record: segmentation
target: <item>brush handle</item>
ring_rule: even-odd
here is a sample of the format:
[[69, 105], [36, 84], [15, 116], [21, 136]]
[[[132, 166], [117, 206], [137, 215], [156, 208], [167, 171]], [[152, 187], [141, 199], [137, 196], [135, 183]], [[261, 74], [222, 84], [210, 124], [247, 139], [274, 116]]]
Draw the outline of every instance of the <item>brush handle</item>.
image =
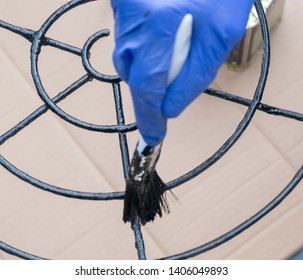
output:
[[170, 69], [169, 69], [167, 85], [170, 86], [173, 82], [180, 72], [182, 68], [185, 63], [188, 56], [190, 50], [192, 33], [193, 25], [193, 18], [191, 14], [186, 14], [182, 20], [176, 34], [171, 63]]
[[[177, 31], [175, 39], [172, 56], [170, 69], [169, 69], [167, 85], [169, 87], [177, 77], [186, 61], [190, 50], [192, 33], [193, 23], [193, 18], [191, 14], [186, 14], [182, 20]], [[148, 145], [144, 140], [141, 135], [137, 145], [137, 150], [140, 156], [143, 151]], [[158, 144], [159, 145], [162, 143]]]

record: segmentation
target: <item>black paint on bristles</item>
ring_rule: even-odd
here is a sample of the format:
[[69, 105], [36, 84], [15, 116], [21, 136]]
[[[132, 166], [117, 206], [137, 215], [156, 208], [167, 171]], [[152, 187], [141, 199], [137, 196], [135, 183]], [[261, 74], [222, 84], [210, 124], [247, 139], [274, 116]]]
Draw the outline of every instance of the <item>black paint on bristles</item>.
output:
[[124, 201], [123, 222], [132, 222], [136, 216], [138, 216], [142, 225], [154, 220], [156, 216], [162, 217], [163, 212], [168, 213], [170, 212], [165, 192], [166, 188], [165, 184], [158, 175], [155, 169], [156, 164], [159, 158], [162, 144], [157, 145], [159, 146], [153, 147], [147, 146], [141, 154], [136, 149], [129, 167], [128, 176], [126, 180], [126, 188]]

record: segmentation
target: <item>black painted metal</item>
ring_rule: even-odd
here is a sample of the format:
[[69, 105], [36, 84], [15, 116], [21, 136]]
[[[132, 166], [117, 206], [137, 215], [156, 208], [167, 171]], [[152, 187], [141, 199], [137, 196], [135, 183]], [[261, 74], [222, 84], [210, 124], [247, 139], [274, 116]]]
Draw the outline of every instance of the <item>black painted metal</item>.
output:
[[[46, 33], [53, 23], [65, 13], [78, 6], [95, 0], [72, 0], [60, 8], [51, 15], [37, 32], [10, 24], [0, 20], [0, 26], [23, 37], [32, 43], [31, 52], [31, 62], [32, 76], [38, 93], [45, 104], [37, 109], [31, 114], [0, 137], [0, 146], [50, 109], [62, 119], [80, 128], [106, 133], [118, 133], [124, 178], [126, 177], [129, 163], [129, 151], [127, 141], [127, 133], [134, 131], [136, 127], [135, 123], [125, 124], [120, 86], [120, 78], [115, 75], [107, 75], [97, 72], [91, 65], [89, 60], [91, 47], [99, 39], [110, 34], [107, 29], [101, 30], [90, 36], [82, 48], [75, 47], [47, 37]], [[194, 178], [217, 162], [238, 140], [249, 124], [257, 109], [269, 114], [285, 117], [299, 121], [303, 121], [303, 114], [275, 107], [261, 103], [269, 68], [270, 54], [269, 34], [265, 15], [260, 0], [255, 0], [255, 6], [261, 22], [263, 41], [263, 54], [260, 77], [252, 100], [210, 88], [205, 91], [209, 95], [240, 104], [248, 107], [247, 111], [234, 132], [216, 152], [207, 160], [185, 174], [167, 183], [167, 189], [175, 188]], [[57, 104], [85, 84], [93, 79], [112, 84], [117, 123], [116, 125], [97, 125], [84, 122], [69, 115], [59, 108]], [[87, 73], [52, 99], [48, 95], [44, 89], [39, 74], [38, 65], [39, 53], [45, 44], [82, 57], [83, 66]], [[217, 238], [196, 248], [162, 259], [184, 259], [192, 257], [214, 248], [226, 242], [236, 236], [255, 223], [281, 203], [303, 178], [303, 165], [291, 181], [276, 198], [250, 218], [228, 232]], [[13, 165], [0, 154], [0, 164], [7, 170], [17, 177], [31, 185], [46, 191], [59, 195], [76, 199], [93, 200], [112, 200], [124, 198], [124, 192], [98, 193], [76, 191], [51, 185], [32, 177]], [[144, 241], [140, 226], [139, 220], [135, 219], [132, 223], [131, 227], [134, 233], [138, 259], [146, 259]], [[24, 259], [45, 259], [22, 251], [0, 241], [0, 250]]]
[[270, 212], [280, 204], [294, 189], [303, 178], [303, 165], [295, 175], [288, 185], [269, 203], [255, 214], [245, 221], [231, 230], [217, 238], [198, 247], [179, 254], [174, 255], [169, 257], [163, 258], [161, 259], [177, 260], [182, 259], [186, 259], [198, 255], [215, 248], [233, 238], [238, 235], [242, 232], [250, 227]]
[[45, 258], [42, 258], [38, 256], [31, 254], [25, 252], [15, 248], [5, 243], [0, 241], [0, 250], [1, 250], [9, 254], [14, 255], [23, 259], [34, 260], [45, 260]]
[[[286, 117], [287, 118], [294, 119], [299, 121], [303, 121], [303, 114], [296, 112], [279, 108], [262, 103], [259, 103], [259, 105], [257, 109], [266, 113], [278, 116]], [[215, 89], [209, 88], [204, 92], [207, 94], [213, 96], [229, 101], [246, 106], [248, 106], [252, 103], [249, 99], [241, 97], [228, 93]]]
[[108, 82], [110, 83], [122, 81], [118, 75], [105, 75], [98, 72], [92, 67], [89, 61], [89, 53], [91, 48], [96, 41], [103, 37], [109, 36], [110, 32], [108, 29], [104, 29], [97, 32], [91, 36], [89, 38], [84, 45], [82, 52], [82, 62], [84, 67], [89, 74], [94, 78], [103, 82]]
[[144, 242], [141, 230], [140, 222], [138, 217], [137, 216], [133, 222], [132, 220], [131, 226], [132, 224], [132, 229], [134, 233], [135, 239], [135, 246], [137, 250], [138, 259], [141, 260], [145, 260], [146, 258]]

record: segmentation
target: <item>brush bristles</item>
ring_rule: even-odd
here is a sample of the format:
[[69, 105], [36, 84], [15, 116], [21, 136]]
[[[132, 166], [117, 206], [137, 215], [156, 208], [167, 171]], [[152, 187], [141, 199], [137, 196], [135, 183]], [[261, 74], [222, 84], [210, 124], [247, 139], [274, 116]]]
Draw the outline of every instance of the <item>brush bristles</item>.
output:
[[165, 190], [165, 186], [156, 171], [152, 171], [147, 177], [145, 183], [138, 182], [134, 180], [127, 180], [125, 196], [124, 205], [124, 209], [123, 218], [124, 222], [128, 222], [132, 221], [134, 217], [138, 216], [140, 219], [142, 225], [145, 225], [146, 223], [154, 220], [157, 214], [161, 217], [162, 215], [162, 211], [168, 213], [169, 209], [167, 201], [164, 194]]
[[144, 225], [148, 222], [153, 221], [157, 215], [162, 216], [163, 212], [169, 213], [169, 208], [165, 194], [165, 184], [158, 175], [155, 169], [156, 163], [159, 157], [161, 146], [157, 149], [149, 149], [147, 155], [139, 155], [138, 151], [136, 150], [130, 165], [128, 177], [126, 180], [126, 188], [124, 201], [123, 222], [130, 222], [137, 216], [139, 217], [142, 225]]

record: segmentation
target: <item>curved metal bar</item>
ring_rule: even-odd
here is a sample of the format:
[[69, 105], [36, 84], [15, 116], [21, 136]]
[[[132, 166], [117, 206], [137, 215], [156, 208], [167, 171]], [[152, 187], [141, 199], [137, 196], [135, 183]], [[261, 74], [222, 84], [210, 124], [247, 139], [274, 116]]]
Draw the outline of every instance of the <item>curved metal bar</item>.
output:
[[47, 94], [42, 84], [39, 73], [38, 68], [38, 61], [39, 55], [41, 48], [45, 42], [45, 35], [47, 31], [57, 19], [61, 17], [65, 13], [73, 8], [78, 6], [96, 0], [75, 0], [69, 2], [60, 8], [50, 16], [35, 35], [32, 45], [31, 50], [31, 70], [33, 79], [38, 93], [40, 97], [47, 106], [51, 110], [60, 117], [66, 121], [78, 127], [93, 131], [108, 133], [123, 132], [128, 132], [136, 130], [136, 124], [132, 123], [127, 125], [97, 125], [82, 121], [68, 114], [58, 107], [51, 99]]
[[0, 250], [1, 250], [11, 255], [13, 255], [26, 260], [46, 260], [45, 258], [39, 257], [35, 255], [27, 253], [9, 245], [5, 243], [0, 241]]
[[112, 83], [121, 81], [120, 77], [117, 75], [108, 75], [102, 74], [94, 69], [91, 65], [89, 59], [90, 54], [90, 50], [94, 43], [98, 40], [103, 37], [109, 36], [110, 32], [108, 29], [102, 29], [89, 37], [89, 38], [84, 45], [83, 49], [82, 50], [82, 63], [86, 71], [94, 78], [100, 81]]
[[40, 29], [39, 31], [40, 31], [45, 34], [56, 20], [60, 18], [62, 15], [76, 7], [87, 3], [96, 1], [98, 0], [71, 0], [59, 8], [50, 16], [48, 18], [44, 23]]
[[116, 192], [102, 193], [84, 192], [67, 189], [60, 188], [46, 183], [34, 178], [22, 171], [17, 168], [9, 162], [0, 154], [0, 163], [4, 168], [17, 177], [22, 180], [36, 187], [45, 191], [51, 192], [55, 194], [71, 198], [83, 199], [88, 200], [103, 200], [124, 199], [124, 192]]
[[258, 15], [260, 20], [263, 40], [263, 55], [262, 60], [260, 77], [257, 85], [253, 99], [250, 104], [243, 118], [239, 124], [234, 132], [226, 141], [214, 154], [201, 164], [192, 170], [176, 179], [171, 181], [167, 183], [167, 189], [171, 189], [176, 187], [192, 179], [197, 176], [203, 172], [215, 163], [233, 146], [243, 133], [249, 124], [261, 101], [266, 83], [270, 62], [270, 45], [269, 32], [268, 28], [265, 14], [260, 0], [256, 0], [255, 5]]
[[270, 212], [278, 206], [294, 189], [303, 178], [303, 164], [301, 167], [287, 186], [269, 203], [255, 214], [245, 221], [231, 230], [219, 237], [205, 244], [193, 249], [186, 251], [182, 253], [167, 257], [161, 259], [174, 260], [181, 259], [185, 259], [196, 256], [219, 246], [233, 238], [241, 233], [250, 227]]

